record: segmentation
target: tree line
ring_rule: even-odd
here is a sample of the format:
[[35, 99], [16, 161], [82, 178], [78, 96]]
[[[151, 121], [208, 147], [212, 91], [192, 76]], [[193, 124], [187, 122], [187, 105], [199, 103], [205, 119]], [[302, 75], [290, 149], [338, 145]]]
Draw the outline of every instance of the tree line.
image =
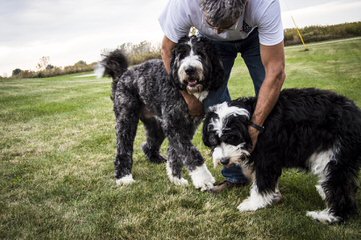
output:
[[[306, 43], [347, 38], [357, 37], [361, 36], [361, 22], [355, 22], [349, 23], [325, 26], [310, 26], [299, 29]], [[86, 62], [81, 60], [70, 66], [60, 67], [54, 66], [50, 64], [50, 58], [45, 56], [40, 58], [36, 71], [24, 70], [17, 68], [12, 71], [12, 78], [27, 78], [48, 77], [67, 74], [84, 72], [88, 72], [93, 70], [96, 64], [94, 63], [87, 64]], [[154, 45], [152, 42], [144, 41], [136, 44], [130, 43], [124, 43], [118, 46], [128, 57], [130, 65], [138, 64], [147, 60], [161, 57], [160, 45]], [[292, 28], [288, 29], [285, 29], [285, 46], [292, 45], [301, 44], [301, 40], [297, 32], [296, 28]], [[103, 50], [103, 54], [107, 54], [108, 50]]]
[[[334, 40], [346, 38], [358, 37], [361, 36], [361, 22], [355, 22], [351, 23], [347, 23], [334, 25], [324, 26], [310, 26], [299, 29], [306, 43], [319, 42], [319, 41]], [[292, 28], [288, 29], [285, 29], [285, 37], [284, 41], [286, 46], [291, 45], [301, 44], [301, 40], [297, 33], [296, 28]]]
[[84, 72], [88, 72], [93, 70], [96, 64], [97, 63], [93, 63], [87, 64], [85, 61], [81, 60], [77, 62], [73, 65], [71, 65], [63, 67], [58, 67], [51, 64], [50, 63], [50, 57], [46, 56], [44, 56], [39, 59], [39, 63], [37, 65], [37, 70], [36, 71], [30, 70], [23, 70], [19, 68], [14, 69], [12, 72], [12, 78], [39, 78], [50, 77], [68, 74]]

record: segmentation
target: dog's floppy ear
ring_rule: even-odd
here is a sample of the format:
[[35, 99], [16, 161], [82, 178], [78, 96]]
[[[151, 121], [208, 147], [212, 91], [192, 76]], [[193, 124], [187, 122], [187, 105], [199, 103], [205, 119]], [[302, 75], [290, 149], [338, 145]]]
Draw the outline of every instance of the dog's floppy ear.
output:
[[182, 50], [182, 43], [189, 41], [189, 37], [187, 36], [185, 36], [181, 38], [176, 45], [172, 50], [171, 63], [170, 62], [171, 70], [171, 71], [169, 75], [170, 80], [177, 88], [181, 90], [185, 90], [186, 86], [179, 81], [177, 70], [178, 72], [179, 64], [179, 54]]
[[[215, 133], [210, 131], [211, 130], [210, 128], [212, 127], [210, 123], [212, 118], [213, 118], [217, 115], [213, 112], [208, 112], [205, 117], [204, 122], [203, 120], [202, 138], [204, 144], [208, 147], [214, 147], [216, 144], [216, 138]], [[210, 136], [213, 134], [215, 136]]]
[[175, 86], [180, 89], [182, 88], [182, 84], [180, 82], [178, 77], [177, 70], [179, 68], [175, 67], [175, 65], [179, 65], [178, 60], [176, 56], [176, 51], [174, 48], [172, 51], [171, 64], [170, 62], [171, 69], [170, 69], [171, 71], [169, 75], [169, 79], [171, 83]]

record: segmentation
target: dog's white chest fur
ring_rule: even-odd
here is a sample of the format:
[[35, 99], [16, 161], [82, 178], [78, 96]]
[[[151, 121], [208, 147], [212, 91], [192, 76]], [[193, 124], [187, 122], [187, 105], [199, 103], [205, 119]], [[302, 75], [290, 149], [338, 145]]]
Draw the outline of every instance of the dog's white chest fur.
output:
[[199, 93], [193, 93], [193, 94], [199, 101], [203, 102], [204, 99], [208, 96], [209, 92], [207, 91], [203, 91]]

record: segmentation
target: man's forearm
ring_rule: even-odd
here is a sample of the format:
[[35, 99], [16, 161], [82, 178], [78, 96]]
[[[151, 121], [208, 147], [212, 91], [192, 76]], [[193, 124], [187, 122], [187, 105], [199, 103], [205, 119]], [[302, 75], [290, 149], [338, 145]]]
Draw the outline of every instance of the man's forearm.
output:
[[162, 58], [167, 74], [170, 74], [171, 69], [170, 71], [171, 56], [170, 54], [162, 50], [161, 57], [162, 55]]
[[261, 53], [262, 61], [264, 65], [266, 73], [266, 76], [264, 81], [259, 92], [256, 107], [252, 117], [252, 121], [259, 125], [263, 125], [276, 103], [279, 97], [280, 92], [286, 76], [285, 73], [285, 68], [284, 47], [283, 42], [273, 46], [267, 46], [261, 45]]
[[277, 102], [283, 83], [285, 79], [285, 74], [284, 70], [280, 70], [279, 73], [272, 75], [268, 75], [263, 83], [259, 93], [255, 110], [252, 117], [253, 122], [259, 125], [263, 125], [268, 116]]
[[171, 68], [170, 66], [171, 64], [172, 50], [175, 45], [175, 43], [170, 40], [165, 36], [164, 37], [162, 42], [162, 46], [161, 53], [162, 59], [167, 73], [170, 74]]

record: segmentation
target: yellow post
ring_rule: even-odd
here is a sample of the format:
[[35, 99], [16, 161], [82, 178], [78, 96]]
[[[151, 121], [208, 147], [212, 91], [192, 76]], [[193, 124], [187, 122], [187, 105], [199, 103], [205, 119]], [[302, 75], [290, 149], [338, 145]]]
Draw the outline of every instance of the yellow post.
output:
[[309, 50], [308, 49], [305, 43], [302, 35], [301, 32], [300, 32], [298, 27], [292, 15], [291, 17], [293, 22], [296, 28], [296, 30], [300, 38], [302, 43], [305, 48], [305, 50]]

